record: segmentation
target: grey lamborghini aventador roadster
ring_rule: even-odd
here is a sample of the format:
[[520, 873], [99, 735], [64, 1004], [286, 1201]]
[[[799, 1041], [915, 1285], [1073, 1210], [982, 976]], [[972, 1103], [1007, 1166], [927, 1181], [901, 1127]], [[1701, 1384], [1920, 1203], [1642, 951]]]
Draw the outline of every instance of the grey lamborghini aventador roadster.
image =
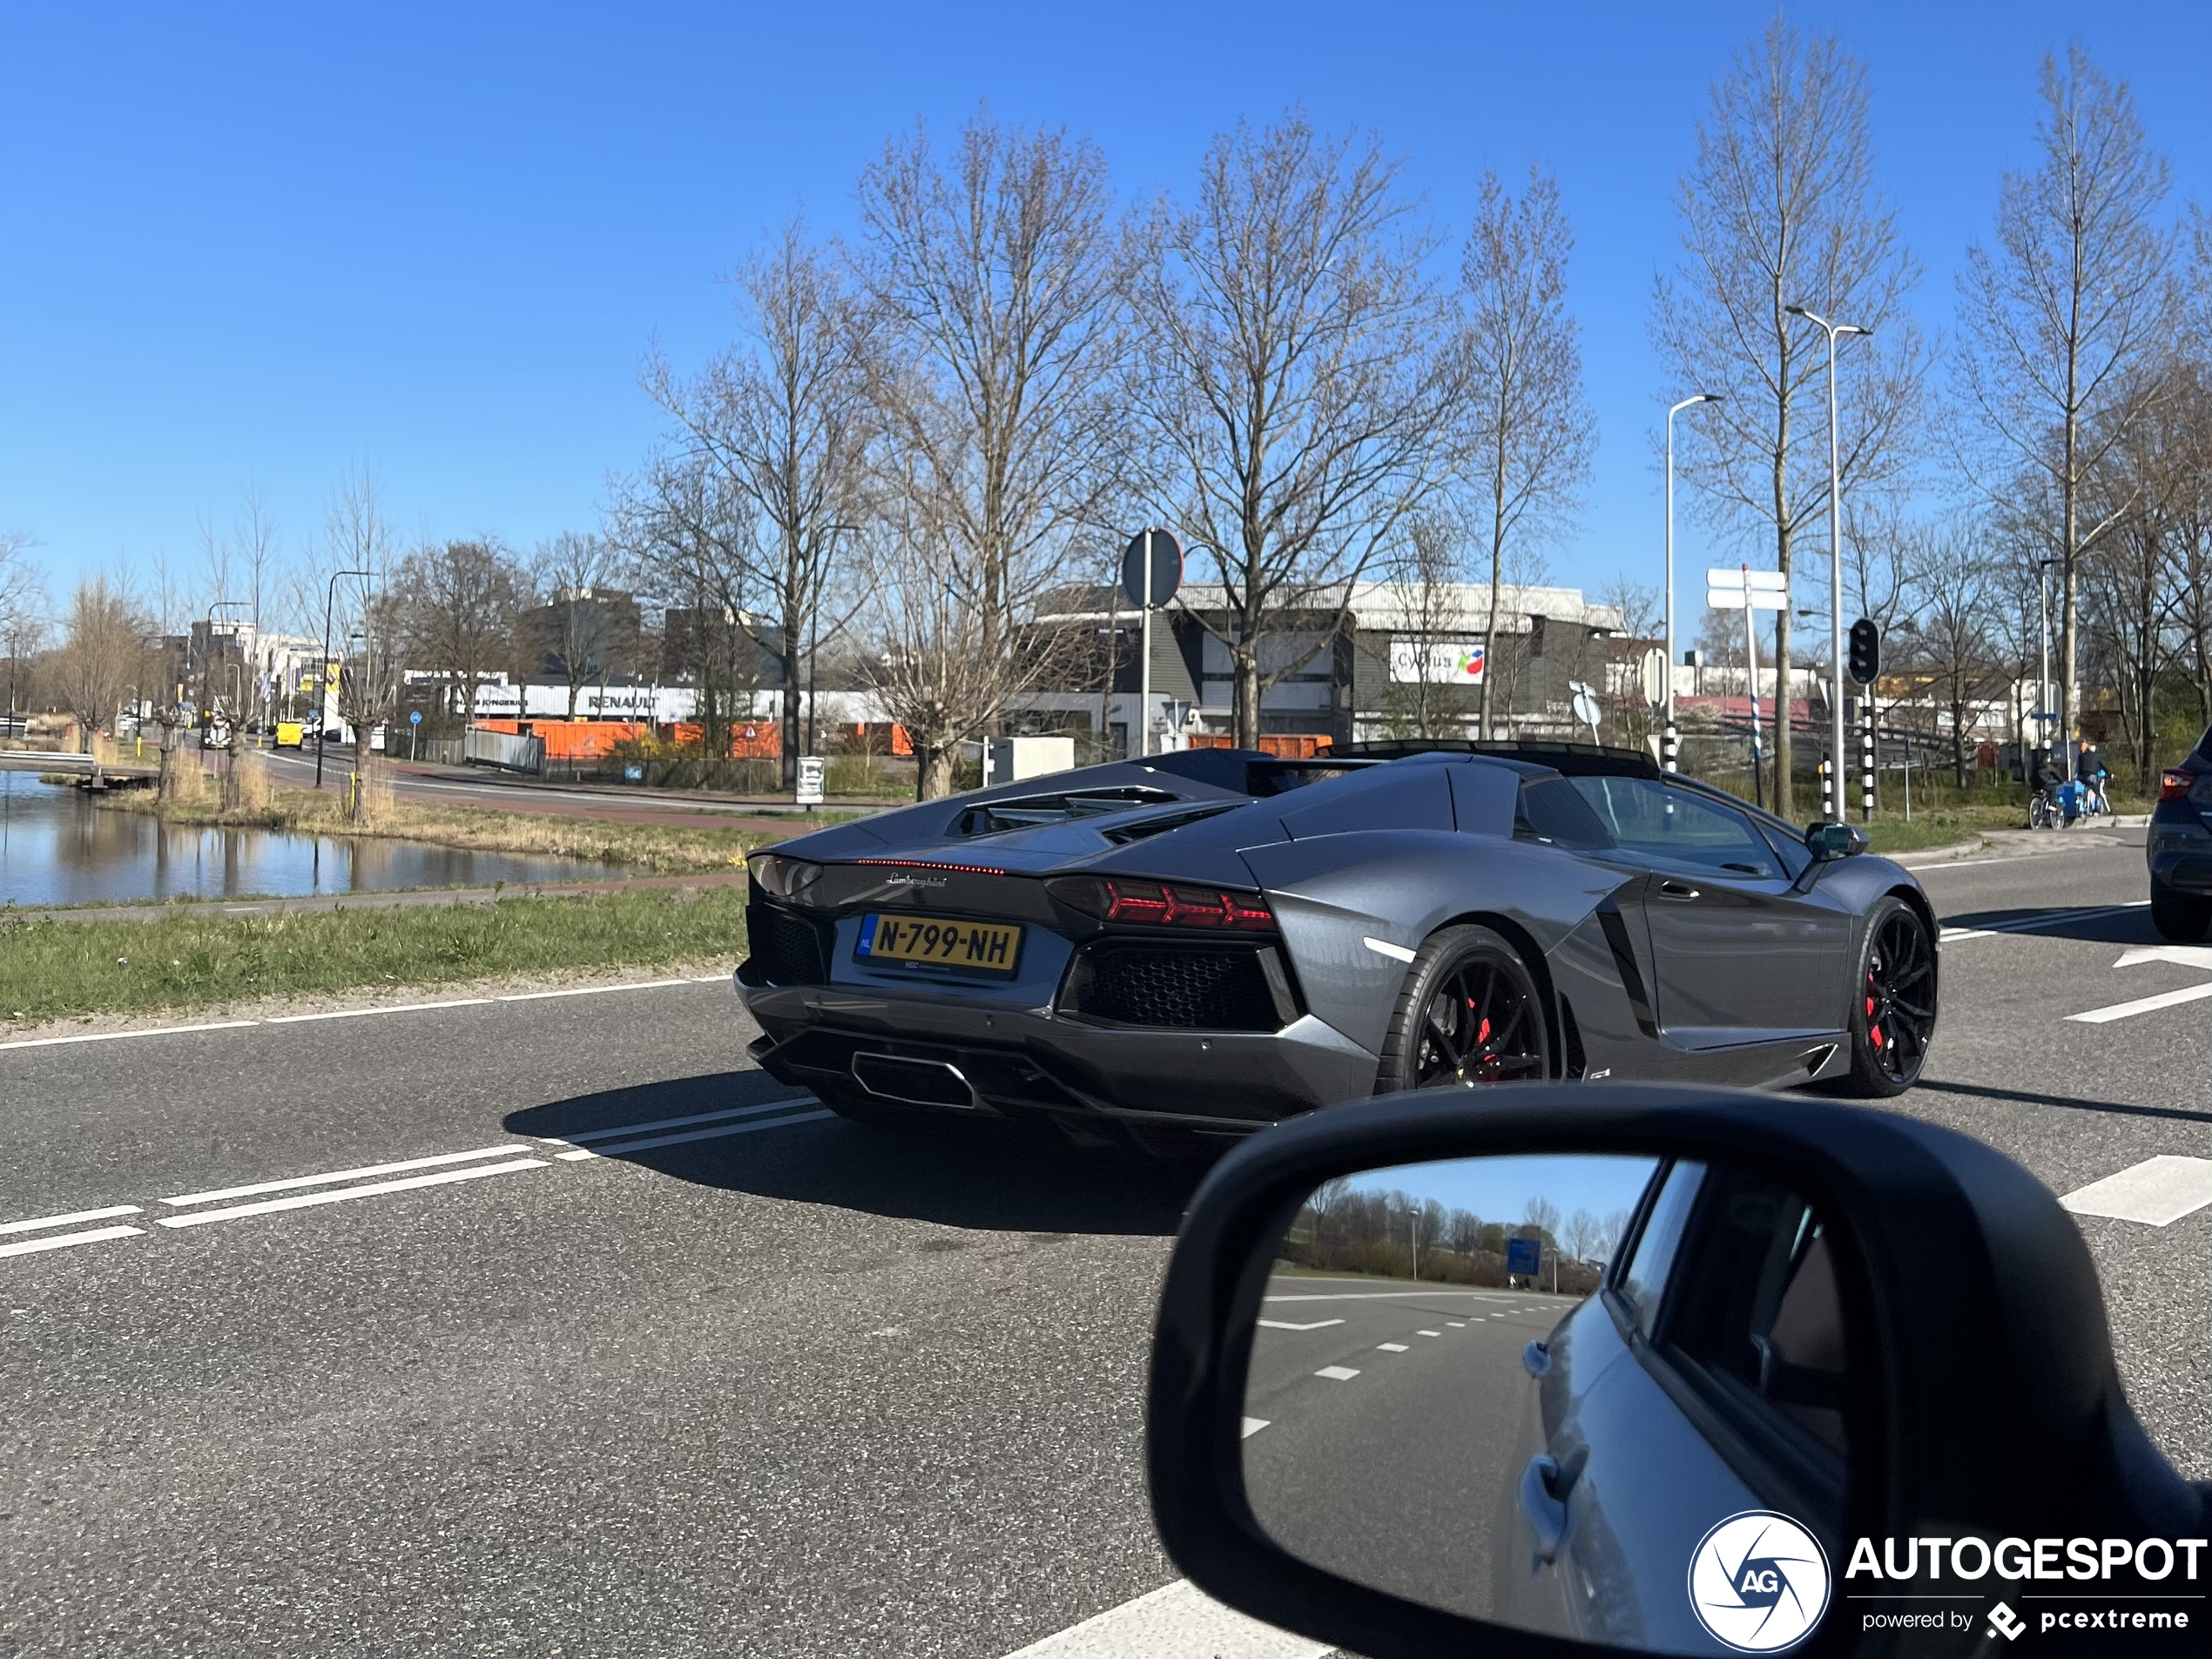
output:
[[804, 835], [751, 860], [750, 956], [736, 983], [763, 1032], [753, 1050], [765, 1069], [852, 1117], [877, 1122], [945, 1113], [1043, 1118], [1082, 1142], [1163, 1131], [1231, 1133], [1380, 1091], [1539, 1078], [1698, 1080], [1766, 1087], [1821, 1081], [1865, 1096], [1896, 1095], [1917, 1078], [1936, 1023], [1935, 917], [1917, 880], [1840, 824], [1798, 831], [1723, 792], [1661, 771], [1642, 755], [1588, 745], [1376, 745], [1317, 762], [1209, 749], [1091, 767], [935, 801]]

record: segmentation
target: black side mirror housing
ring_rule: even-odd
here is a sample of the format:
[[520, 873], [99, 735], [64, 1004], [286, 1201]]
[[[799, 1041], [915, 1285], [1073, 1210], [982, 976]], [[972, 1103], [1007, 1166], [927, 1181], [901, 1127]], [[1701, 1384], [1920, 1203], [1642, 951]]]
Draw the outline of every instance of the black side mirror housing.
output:
[[[1456, 1655], [1597, 1655], [1602, 1649], [1485, 1622], [1340, 1576], [1288, 1551], [1258, 1521], [1244, 1481], [1244, 1401], [1256, 1325], [1278, 1241], [1309, 1193], [1339, 1177], [1437, 1159], [1586, 1152], [1738, 1162], [1786, 1182], [1828, 1217], [1838, 1241], [1838, 1278], [1878, 1350], [1851, 1408], [1867, 1435], [1848, 1496], [1848, 1527], [1858, 1540], [1974, 1534], [1992, 1538], [2203, 1534], [2211, 1502], [2160, 1454], [2132, 1413], [2118, 1379], [2096, 1273], [2075, 1222], [2034, 1177], [1979, 1141], [1926, 1123], [1856, 1105], [1710, 1089], [1570, 1082], [1411, 1094], [1305, 1116], [1256, 1135], [1217, 1165], [1194, 1197], [1169, 1268], [1156, 1332], [1147, 1399], [1147, 1467], [1155, 1518], [1168, 1554], [1200, 1589], [1258, 1619], [1379, 1659]], [[1888, 1636], [1866, 1636], [1841, 1594], [1808, 1652], [1890, 1651]], [[1947, 1587], [2018, 1595], [2013, 1585]]]
[[1870, 844], [1869, 838], [1862, 828], [1844, 823], [1822, 823], [1808, 825], [1805, 833], [1806, 844], [1817, 862], [1832, 861], [1865, 853]]

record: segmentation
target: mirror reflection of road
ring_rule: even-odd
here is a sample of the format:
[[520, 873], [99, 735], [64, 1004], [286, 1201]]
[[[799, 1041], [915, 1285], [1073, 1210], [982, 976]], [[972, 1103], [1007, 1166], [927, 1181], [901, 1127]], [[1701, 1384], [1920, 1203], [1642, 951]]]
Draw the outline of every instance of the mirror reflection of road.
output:
[[1479, 1617], [1489, 1612], [1493, 1530], [1531, 1383], [1521, 1356], [1530, 1339], [1545, 1338], [1579, 1302], [1575, 1297], [1383, 1279], [1278, 1273], [1270, 1281], [1248, 1377], [1244, 1449], [1247, 1489], [1256, 1519], [1291, 1552], [1345, 1577]]

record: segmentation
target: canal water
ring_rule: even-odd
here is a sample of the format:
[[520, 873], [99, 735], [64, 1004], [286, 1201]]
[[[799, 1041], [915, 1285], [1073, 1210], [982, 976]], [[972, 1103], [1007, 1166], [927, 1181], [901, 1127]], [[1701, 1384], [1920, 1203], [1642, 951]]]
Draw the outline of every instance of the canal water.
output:
[[398, 840], [344, 838], [264, 831], [165, 826], [146, 813], [100, 807], [73, 787], [41, 783], [31, 774], [0, 769], [0, 906], [29, 907], [253, 895], [287, 896], [454, 886], [485, 886], [594, 878], [610, 873], [606, 867], [580, 860], [482, 853]]

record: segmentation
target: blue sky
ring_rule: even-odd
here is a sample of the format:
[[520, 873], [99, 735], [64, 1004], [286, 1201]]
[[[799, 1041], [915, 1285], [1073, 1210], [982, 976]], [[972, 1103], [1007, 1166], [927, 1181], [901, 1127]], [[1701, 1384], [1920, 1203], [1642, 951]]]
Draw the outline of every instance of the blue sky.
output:
[[[226, 523], [246, 482], [259, 481], [294, 557], [307, 559], [330, 486], [350, 464], [369, 465], [409, 536], [496, 532], [520, 544], [595, 521], [608, 474], [633, 466], [657, 428], [634, 374], [651, 341], [691, 364], [727, 337], [730, 293], [718, 280], [765, 231], [800, 208], [825, 232], [846, 227], [858, 169], [917, 115], [949, 130], [985, 98], [1001, 118], [1067, 125], [1097, 139], [1130, 196], [1184, 189], [1207, 138], [1243, 114], [1263, 121], [1299, 99], [1325, 126], [1379, 125], [1440, 226], [1457, 239], [1481, 169], [1554, 168], [1579, 235], [1573, 288], [1602, 441], [1588, 512], [1551, 556], [1558, 577], [1596, 587], [1622, 568], [1656, 577], [1660, 494], [1649, 442], [1665, 387], [1643, 334], [1649, 289], [1675, 246], [1668, 196], [1710, 83], [1769, 7], [1217, 4], [745, 6], [139, 8], [16, 4], [0, 33], [0, 521], [36, 535], [57, 590], [78, 570], [193, 559], [200, 516]], [[1802, 24], [1836, 28], [1870, 68], [1880, 173], [1928, 270], [1919, 308], [1931, 325], [1947, 322], [1960, 250], [1988, 225], [2002, 167], [2026, 159], [2039, 53], [2077, 34], [2110, 71], [2132, 80], [2154, 140], [2173, 158], [2179, 197], [2212, 198], [2212, 125], [2201, 90], [2212, 51], [2212, 6], [1922, 3], [1789, 6]], [[1716, 549], [1685, 523], [1684, 570]]]
[[1484, 1221], [1513, 1225], [1521, 1222], [1531, 1199], [1547, 1197], [1565, 1218], [1582, 1208], [1602, 1220], [1610, 1212], [1632, 1211], [1657, 1164], [1656, 1159], [1583, 1154], [1451, 1159], [1372, 1171], [1353, 1179], [1356, 1190], [1399, 1190], [1421, 1202], [1433, 1198], [1448, 1208], [1466, 1209]]

